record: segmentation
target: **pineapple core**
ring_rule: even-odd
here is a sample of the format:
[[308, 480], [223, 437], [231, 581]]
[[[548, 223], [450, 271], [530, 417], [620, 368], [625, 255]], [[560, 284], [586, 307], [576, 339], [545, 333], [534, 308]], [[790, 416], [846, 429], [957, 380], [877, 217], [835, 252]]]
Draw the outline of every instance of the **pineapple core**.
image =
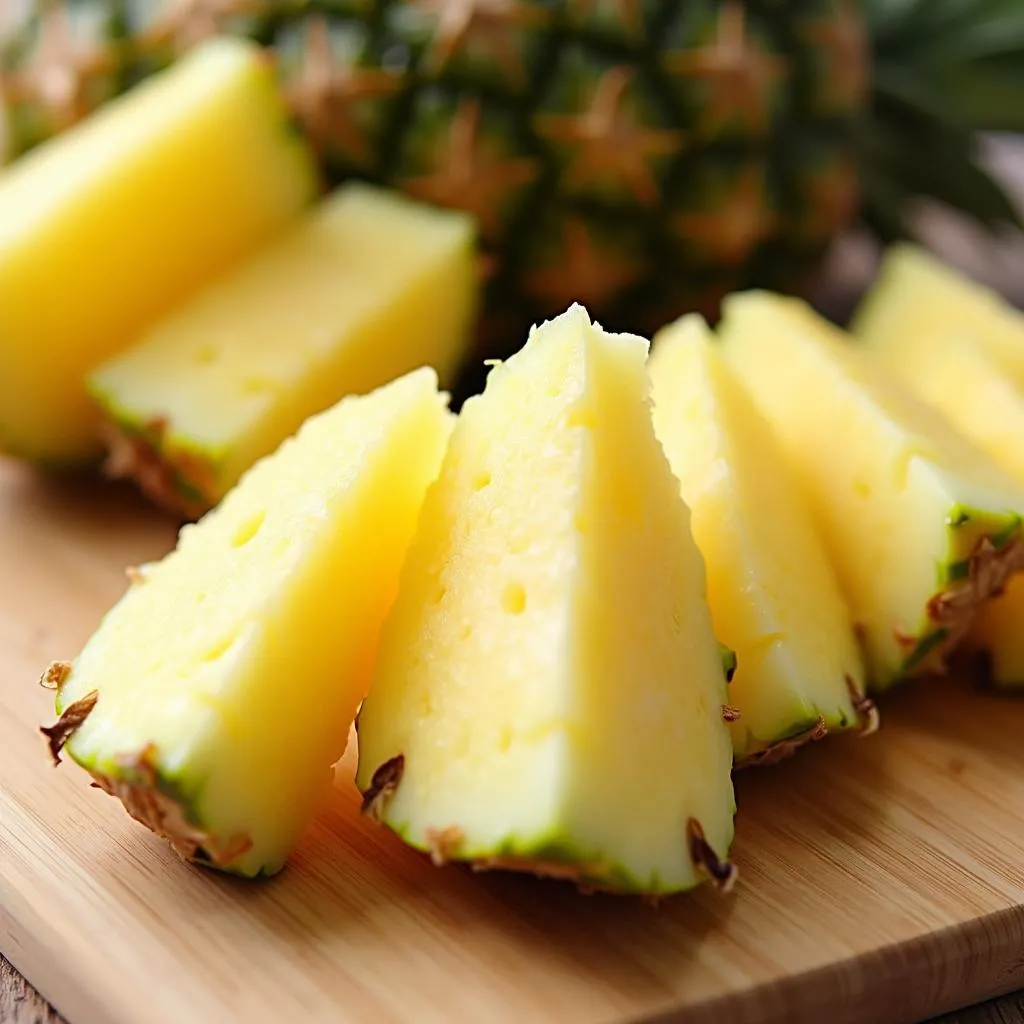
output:
[[902, 387], [880, 365], [799, 300], [754, 291], [727, 299], [722, 329], [723, 353], [774, 427], [812, 509], [856, 623], [863, 635], [873, 685], [882, 688], [904, 675], [937, 667], [963, 638], [982, 603], [1001, 589], [1009, 575], [1022, 567], [1021, 534], [1024, 489], [938, 413]]
[[708, 595], [716, 633], [738, 656], [729, 701], [740, 713], [730, 726], [737, 760], [767, 761], [781, 755], [803, 740], [870, 721], [870, 706], [863, 698], [863, 669], [850, 617], [835, 574], [807, 507], [770, 427], [713, 346], [710, 332], [701, 317], [691, 314], [657, 334], [649, 365], [654, 401], [654, 425], [692, 513], [692, 530], [708, 568]]
[[323, 799], [367, 684], [381, 623], [394, 598], [400, 570], [428, 484], [437, 475], [453, 419], [432, 371], [423, 368], [367, 396], [349, 398], [306, 423], [298, 435], [252, 469], [215, 512], [182, 530], [177, 549], [160, 562], [145, 567], [70, 668], [57, 668], [59, 724], [49, 731], [56, 749], [70, 730], [67, 752], [146, 824], [168, 837], [182, 854], [246, 876], [278, 871]]
[[[865, 303], [869, 313], [861, 322], [864, 343], [881, 363], [923, 399], [935, 407], [1007, 472], [1024, 486], [1024, 367], [991, 343], [992, 338], [1006, 339], [1006, 347], [1024, 359], [1024, 318], [965, 279], [923, 257], [898, 251], [887, 259], [888, 269]], [[988, 652], [992, 681], [999, 686], [1024, 687], [1024, 577], [1010, 579], [1006, 592], [980, 609], [966, 641], [967, 646]], [[949, 301], [949, 294], [973, 297], [965, 316], [934, 317], [934, 306]], [[891, 323], [897, 327], [896, 333], [880, 327]], [[950, 289], [943, 287], [951, 277], [954, 282]]]
[[72, 129], [14, 162], [0, 177], [0, 450], [51, 463], [77, 463], [101, 455], [98, 417], [83, 384], [91, 367], [135, 340], [139, 333], [229, 266], [277, 234], [315, 195], [318, 183], [310, 154], [289, 126], [272, 71], [256, 46], [226, 39], [209, 42]]
[[732, 749], [722, 715], [726, 679], [705, 596], [705, 566], [690, 534], [689, 515], [651, 425], [645, 369], [646, 340], [604, 333], [576, 306], [533, 331], [523, 350], [491, 372], [483, 395], [470, 399], [463, 409], [438, 481], [429, 493], [395, 606], [385, 626], [372, 689], [360, 712], [358, 782], [369, 812], [438, 861], [451, 859], [567, 877], [589, 886], [657, 893], [691, 888], [709, 873], [726, 884], [731, 877], [725, 858], [733, 832]]
[[[384, 189], [355, 183], [344, 186], [276, 242], [221, 279], [141, 338], [137, 345], [100, 367], [90, 378], [90, 390], [120, 430], [120, 446], [146, 446], [139, 459], [118, 459], [162, 503], [196, 515], [217, 502], [255, 460], [272, 450], [306, 418], [351, 393], [363, 393], [421, 365], [433, 366], [447, 387], [468, 343], [477, 290], [473, 225], [465, 214], [421, 205]], [[153, 472], [153, 461], [164, 464], [166, 473]]]

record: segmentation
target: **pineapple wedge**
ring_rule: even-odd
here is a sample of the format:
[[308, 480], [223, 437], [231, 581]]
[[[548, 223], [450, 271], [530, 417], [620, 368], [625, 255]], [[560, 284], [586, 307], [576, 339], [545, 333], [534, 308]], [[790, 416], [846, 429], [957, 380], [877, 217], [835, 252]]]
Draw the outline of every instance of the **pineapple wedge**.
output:
[[189, 304], [153, 328], [135, 346], [98, 368], [89, 378], [89, 389], [109, 419], [110, 468], [115, 475], [132, 475], [157, 503], [195, 517], [217, 503], [251, 463], [272, 450], [306, 418], [350, 393], [363, 393], [421, 365], [433, 365], [447, 387], [468, 344], [477, 291], [473, 224], [464, 213], [430, 208], [374, 186], [354, 182], [341, 188], [278, 241], [208, 287]]
[[656, 433], [681, 484], [682, 496], [691, 510], [693, 536], [707, 564], [709, 601], [716, 634], [736, 652], [737, 664], [728, 702], [740, 713], [730, 726], [737, 763], [773, 762], [804, 742], [833, 730], [874, 728], [876, 716], [864, 692], [864, 671], [849, 612], [820, 537], [772, 430], [722, 359], [701, 316], [691, 314], [657, 333], [649, 363]]
[[[977, 339], [989, 328], [985, 317], [980, 315], [968, 332], [949, 333], [937, 328], [918, 330], [908, 321], [906, 334], [897, 339], [871, 341], [870, 348], [880, 361], [910, 389], [945, 415], [961, 432], [981, 448], [1004, 470], [1024, 486], [1024, 394]], [[1000, 687], [1024, 688], [1024, 576], [1010, 579], [1006, 591], [980, 609], [965, 641], [966, 647], [986, 652], [991, 682]], [[1024, 329], [1020, 330], [1019, 344], [1024, 348]], [[922, 294], [920, 307], [928, 305]]]
[[890, 365], [906, 354], [910, 365], [915, 362], [913, 347], [917, 339], [956, 333], [969, 337], [1018, 381], [1024, 381], [1024, 314], [1010, 306], [995, 292], [961, 274], [918, 246], [908, 243], [891, 245], [886, 253], [876, 281], [858, 310], [851, 325], [853, 335], [874, 350], [888, 352]]
[[533, 331], [523, 350], [490, 373], [484, 394], [464, 405], [438, 482], [429, 493], [395, 606], [385, 626], [372, 688], [360, 712], [358, 781], [367, 811], [440, 863], [451, 859], [572, 879], [587, 887], [661, 894], [690, 888], [709, 875], [726, 885], [733, 875], [725, 860], [733, 831], [732, 750], [723, 715], [726, 675], [705, 599], [705, 567], [689, 531], [689, 516], [650, 421], [643, 338], [605, 333], [577, 306]]
[[433, 371], [423, 368], [367, 396], [349, 398], [305, 424], [298, 435], [252, 469], [216, 511], [183, 529], [175, 552], [134, 574], [135, 581], [73, 663], [52, 666], [47, 676], [58, 685], [58, 723], [46, 730], [55, 759], [62, 747], [139, 820], [170, 841], [180, 854], [242, 876], [279, 871], [326, 794], [336, 759], [342, 754], [358, 703], [365, 694], [380, 626], [396, 592], [400, 570], [427, 488], [439, 469], [453, 419]]
[[848, 343], [846, 334], [819, 318], [803, 301], [752, 291], [727, 299], [721, 333], [724, 354], [780, 437], [812, 509], [858, 628], [862, 631], [871, 683], [881, 689], [904, 676], [939, 668], [968, 631], [980, 605], [1002, 589], [1010, 575], [1024, 567], [1021, 531], [1024, 489], [936, 411], [903, 388], [865, 352]]
[[226, 268], [276, 235], [313, 199], [319, 187], [312, 157], [289, 124], [274, 76], [258, 48], [235, 39], [209, 42], [76, 127], [15, 162], [0, 175], [0, 451], [60, 465], [86, 462], [102, 455], [97, 414], [83, 386], [86, 373]]

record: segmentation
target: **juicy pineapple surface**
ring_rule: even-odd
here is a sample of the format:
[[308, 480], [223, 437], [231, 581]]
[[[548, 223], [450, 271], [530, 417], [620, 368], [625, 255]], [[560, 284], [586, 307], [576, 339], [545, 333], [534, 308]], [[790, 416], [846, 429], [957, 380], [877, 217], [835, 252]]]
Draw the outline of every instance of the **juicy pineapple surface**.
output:
[[[936, 408], [1007, 473], [1024, 485], [1024, 395], [979, 338], [1005, 327], [1005, 312], [992, 307], [987, 315], [979, 308], [969, 328], [947, 333], [931, 319], [929, 293], [920, 292], [914, 299], [895, 293], [886, 301], [904, 303], [909, 307], [899, 340], [880, 336], [871, 342], [871, 352], [909, 388]], [[1011, 578], [1006, 591], [980, 609], [966, 640], [966, 646], [986, 651], [990, 678], [996, 685], [1024, 687], [1024, 578]], [[913, 303], [920, 311], [920, 329], [911, 313]], [[1018, 344], [1024, 349], [1024, 322], [1018, 333]], [[877, 316], [885, 316], [884, 304], [878, 307]]]
[[101, 366], [89, 377], [89, 389], [115, 426], [111, 442], [114, 470], [132, 475], [161, 503], [195, 516], [218, 502], [252, 463], [274, 449], [306, 419], [350, 393], [363, 393], [417, 367], [431, 365], [447, 387], [469, 340], [477, 290], [471, 220], [458, 212], [437, 210], [376, 188], [356, 183], [345, 185], [276, 241], [203, 290], [195, 299], [154, 327], [132, 347]]
[[890, 369], [907, 373], [920, 362], [918, 352], [920, 345], [931, 339], [954, 335], [971, 338], [974, 346], [992, 358], [1019, 383], [1024, 384], [1024, 313], [1011, 307], [994, 291], [968, 278], [921, 248], [907, 243], [892, 245], [886, 253], [876, 281], [855, 315], [851, 329], [856, 338], [883, 357]]
[[[581, 300], [628, 331], [716, 301], [723, 289], [751, 279], [774, 288], [816, 267], [824, 247], [856, 209], [855, 130], [865, 106], [869, 81], [863, 16], [855, 5], [837, 0], [746, 0], [654, 0], [640, 4], [552, 0], [500, 3], [423, 3], [413, 0], [297, 3], [293, 0], [219, 0], [215, 4], [157, 0], [57, 0], [54, 11], [16, 31], [9, 59], [18, 88], [9, 102], [13, 154], [60, 128], [59, 114], [84, 115], [112, 94], [173, 61], [212, 29], [252, 37], [273, 51], [291, 107], [332, 181], [364, 177], [439, 205], [460, 207], [476, 217], [495, 271], [487, 296], [496, 321], [532, 322]], [[80, 108], [69, 112], [46, 101], [33, 72], [40, 45], [69, 19], [77, 60], [67, 62], [82, 87]]]
[[858, 628], [862, 631], [872, 683], [882, 688], [899, 677], [939, 665], [965, 634], [982, 602], [1000, 590], [1008, 575], [1021, 569], [1021, 514], [1024, 509], [1024, 490], [934, 409], [922, 402], [801, 301], [753, 292], [728, 299], [721, 334], [724, 354], [777, 432], [813, 511]]
[[705, 597], [705, 566], [689, 532], [689, 516], [651, 426], [645, 372], [646, 342], [638, 337], [606, 334], [577, 306], [532, 332], [525, 347], [490, 374], [484, 394], [464, 405], [438, 482], [431, 488], [402, 580], [400, 594], [385, 626], [373, 685], [359, 715], [359, 783], [369, 810], [412, 845], [443, 859], [571, 877], [586, 885], [656, 893], [687, 889], [703, 879], [706, 867], [723, 877], [733, 827], [732, 750], [722, 715], [726, 680]]
[[692, 531], [707, 566], [709, 600], [716, 634], [736, 652], [737, 668], [729, 690], [729, 702], [740, 714], [730, 726], [737, 760], [769, 761], [804, 740], [869, 722], [869, 706], [863, 698], [864, 672], [848, 609], [805, 500], [769, 424], [719, 355], [704, 321], [696, 315], [683, 318], [656, 335], [649, 366], [654, 404], [654, 425], [692, 514]]
[[66, 750], [107, 790], [121, 797], [130, 813], [167, 838], [184, 855], [242, 875], [271, 874], [279, 869], [323, 800], [368, 680], [381, 622], [395, 596], [399, 572], [428, 484], [439, 468], [453, 420], [431, 370], [419, 370], [365, 397], [351, 398], [306, 423], [298, 435], [252, 469], [215, 512], [183, 529], [177, 549], [160, 562], [145, 567], [69, 669], [55, 669], [62, 726], [50, 731], [56, 745], [71, 731]]
[[230, 265], [277, 234], [312, 199], [317, 187], [316, 172], [305, 146], [290, 127], [272, 75], [258, 48], [236, 40], [217, 40], [192, 53], [188, 59], [7, 168], [0, 177], [0, 448], [25, 457], [59, 463], [91, 459], [99, 454], [98, 417], [86, 393], [83, 378], [94, 365], [135, 340], [137, 334]]

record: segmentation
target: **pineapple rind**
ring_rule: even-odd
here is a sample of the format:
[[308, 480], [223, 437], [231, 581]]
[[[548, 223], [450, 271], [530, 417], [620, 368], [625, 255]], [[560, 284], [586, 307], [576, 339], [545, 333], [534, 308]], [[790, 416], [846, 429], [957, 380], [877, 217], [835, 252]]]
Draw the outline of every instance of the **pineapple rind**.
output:
[[[1024, 559], [1019, 551], [1022, 538], [1022, 515], [1015, 513], [1000, 513], [959, 504], [951, 509], [947, 518], [949, 545], [948, 559], [937, 567], [937, 583], [934, 600], [969, 578], [975, 551], [979, 544], [986, 542], [1007, 560], [1013, 575], [1024, 570]], [[927, 608], [913, 637], [913, 647], [902, 662], [897, 679], [941, 665], [955, 646], [959, 645], [981, 606], [996, 596], [1001, 588], [1001, 584], [982, 588], [974, 601], [964, 605], [961, 615], [952, 623], [938, 626]]]
[[[103, 411], [107, 441], [107, 466], [113, 474], [120, 476], [129, 475], [150, 500], [166, 511], [189, 518], [197, 518], [215, 505], [224, 489], [204, 487], [195, 467], [201, 467], [204, 480], [216, 480], [220, 465], [217, 454], [189, 443], [188, 438], [175, 436], [172, 444], [164, 432], [143, 421], [133, 412], [127, 409], [94, 381], [88, 381], [87, 389], [92, 399]], [[121, 449], [136, 449], [124, 465], [117, 465], [116, 452]]]

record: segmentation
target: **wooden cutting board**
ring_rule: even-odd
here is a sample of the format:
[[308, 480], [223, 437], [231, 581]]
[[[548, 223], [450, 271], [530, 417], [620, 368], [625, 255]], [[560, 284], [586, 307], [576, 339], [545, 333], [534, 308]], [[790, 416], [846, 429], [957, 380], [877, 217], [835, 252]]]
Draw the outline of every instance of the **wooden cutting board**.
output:
[[1024, 702], [980, 693], [954, 679], [922, 683], [883, 701], [883, 730], [871, 739], [830, 738], [777, 767], [747, 770], [738, 777], [738, 888], [726, 898], [710, 890], [668, 900], [657, 910], [629, 898], [579, 895], [564, 884], [438, 868], [359, 815], [348, 759], [333, 799], [284, 873], [270, 882], [243, 883], [183, 864], [71, 764], [52, 767], [37, 727], [52, 720], [52, 694], [36, 685], [40, 671], [53, 659], [72, 657], [126, 584], [122, 568], [166, 551], [174, 529], [128, 492], [86, 482], [57, 484], [0, 461], [0, 949], [74, 1023], [285, 1021], [608, 1022], [647, 1020], [702, 1022], [908, 1022], [1024, 985]]

